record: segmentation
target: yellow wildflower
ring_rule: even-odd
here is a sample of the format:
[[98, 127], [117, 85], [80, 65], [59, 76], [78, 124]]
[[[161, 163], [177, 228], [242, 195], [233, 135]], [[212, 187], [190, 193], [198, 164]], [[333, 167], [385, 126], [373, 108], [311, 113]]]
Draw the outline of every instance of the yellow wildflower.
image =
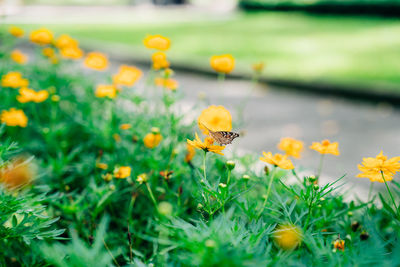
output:
[[294, 167], [290, 159], [286, 158], [289, 156], [285, 155], [282, 155], [278, 153], [277, 152], [274, 156], [271, 152], [265, 153], [267, 152], [263, 152], [263, 156], [265, 157], [260, 157], [260, 160], [279, 167], [282, 169], [284, 169], [289, 170], [294, 168]]
[[17, 97], [18, 102], [23, 103], [31, 102], [40, 103], [46, 100], [49, 96], [49, 95], [48, 91], [44, 90], [39, 91], [37, 92], [34, 90], [29, 88], [23, 87], [19, 89], [20, 96], [19, 94]]
[[166, 88], [172, 91], [175, 91], [178, 87], [178, 83], [175, 79], [169, 78], [166, 79], [161, 77], [157, 77], [155, 80], [155, 84], [158, 86]]
[[167, 59], [167, 57], [165, 53], [163, 52], [156, 52], [152, 55], [151, 59], [152, 58], [153, 65], [153, 69], [157, 70], [165, 68], [167, 68], [170, 66], [170, 62]]
[[153, 133], [148, 133], [144, 138], [143, 140], [144, 144], [146, 147], [151, 149], [157, 147], [162, 140], [163, 138], [161, 134], [156, 132], [151, 132]]
[[19, 72], [8, 72], [8, 73], [2, 76], [1, 82], [1, 86], [4, 87], [9, 87], [14, 88], [25, 87], [29, 85], [29, 81], [26, 79], [22, 78], [22, 74]]
[[117, 93], [117, 90], [115, 86], [113, 85], [98, 85], [96, 89], [95, 96], [99, 98], [102, 98], [107, 97], [112, 99], [116, 97]]
[[69, 35], [63, 34], [55, 41], [55, 46], [60, 49], [68, 47], [76, 47], [79, 45], [78, 41], [72, 38]]
[[170, 40], [167, 38], [163, 36], [159, 35], [148, 35], [143, 41], [144, 45], [148, 48], [151, 49], [162, 50], [164, 51], [169, 49], [170, 45]]
[[84, 61], [84, 65], [89, 68], [94, 69], [99, 71], [104, 70], [107, 68], [108, 64], [108, 60], [106, 56], [102, 53], [98, 52], [92, 52], [88, 53]]
[[224, 146], [213, 145], [214, 141], [211, 137], [206, 137], [203, 143], [196, 132], [195, 136], [195, 140], [187, 140], [187, 143], [195, 148], [200, 149], [206, 152], [212, 152], [220, 155], [224, 155], [221, 151], [226, 147]]
[[132, 66], [123, 65], [119, 67], [119, 72], [113, 76], [113, 83], [117, 85], [133, 86], [142, 76], [143, 74], [141, 70], [136, 67]]
[[218, 106], [212, 105], [207, 108], [203, 110], [197, 120], [199, 127], [205, 135], [209, 135], [207, 128], [213, 131], [232, 131], [232, 117], [229, 111], [223, 106]]
[[50, 58], [54, 57], [55, 55], [55, 50], [52, 48], [50, 47], [46, 47], [42, 49], [42, 54], [47, 57]]
[[28, 56], [20, 51], [21, 50], [16, 49], [12, 51], [10, 56], [13, 61], [19, 64], [25, 64], [28, 60]]
[[146, 173], [141, 173], [143, 174], [138, 175], [136, 181], [140, 183], [140, 184], [144, 183], [148, 181], [148, 177]]
[[275, 231], [273, 235], [275, 243], [280, 247], [285, 250], [291, 250], [295, 248], [301, 243], [302, 239], [302, 232], [300, 228], [294, 225], [290, 224], [285, 224], [287, 225], [282, 225], [278, 227]]
[[53, 33], [49, 30], [45, 28], [42, 28], [31, 32], [30, 36], [30, 40], [34, 43], [41, 45], [51, 44], [53, 40]]
[[311, 149], [315, 150], [322, 154], [329, 154], [338, 155], [340, 154], [338, 148], [338, 142], [334, 142], [332, 143], [328, 140], [323, 140], [321, 143], [317, 142], [313, 142], [309, 149]]
[[186, 145], [187, 147], [187, 152], [185, 158], [185, 162], [187, 162], [187, 163], [191, 161], [194, 157], [196, 153], [196, 151], [194, 147], [188, 144]]
[[339, 238], [333, 242], [334, 250], [335, 251], [337, 250], [344, 251], [345, 247], [345, 241]]
[[28, 122], [28, 119], [23, 111], [24, 110], [18, 110], [14, 108], [9, 109], [11, 110], [3, 110], [0, 115], [0, 121], [8, 126], [13, 126], [26, 127]]
[[131, 128], [132, 126], [133, 125], [127, 123], [125, 124], [121, 124], [120, 127], [121, 130], [127, 130]]
[[358, 167], [362, 173], [359, 174], [355, 177], [365, 178], [369, 178], [371, 182], [376, 182], [385, 183], [382, 176], [382, 172], [386, 181], [391, 181], [396, 172], [400, 171], [400, 157], [396, 157], [389, 159], [385, 156], [384, 156], [382, 150], [375, 158], [369, 157], [363, 159], [362, 165], [359, 164]]
[[82, 58], [83, 54], [84, 54], [82, 50], [77, 46], [68, 46], [60, 49], [60, 53], [63, 58], [70, 59], [78, 59]]
[[24, 30], [19, 27], [15, 26], [11, 26], [9, 29], [9, 33], [14, 36], [17, 37], [23, 37], [24, 33]]
[[24, 158], [18, 157], [5, 167], [0, 169], [0, 181], [3, 185], [9, 189], [15, 189], [20, 188], [26, 185], [30, 184], [33, 179], [35, 174], [33, 170], [32, 165]]
[[108, 169], [108, 165], [105, 163], [103, 163], [97, 162], [96, 165], [97, 168], [105, 170]]
[[131, 174], [131, 167], [127, 166], [122, 166], [120, 167], [116, 170], [114, 172], [114, 177], [117, 178], [121, 179], [129, 177]]
[[228, 74], [229, 73], [234, 69], [235, 65], [235, 60], [232, 55], [228, 54], [224, 54], [226, 55], [220, 55], [212, 56], [210, 60], [210, 64], [213, 69], [217, 72]]
[[291, 138], [287, 137], [285, 138], [281, 138], [280, 142], [278, 145], [278, 149], [279, 149], [285, 152], [287, 156], [292, 156], [295, 158], [300, 158], [301, 156], [300, 154], [303, 149], [304, 142]]

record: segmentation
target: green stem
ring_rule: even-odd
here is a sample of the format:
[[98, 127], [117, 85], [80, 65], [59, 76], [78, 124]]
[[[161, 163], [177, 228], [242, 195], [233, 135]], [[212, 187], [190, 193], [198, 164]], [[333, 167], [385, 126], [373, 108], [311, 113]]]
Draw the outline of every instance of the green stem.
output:
[[218, 81], [220, 82], [224, 82], [225, 78], [225, 73], [219, 72], [218, 75]]
[[388, 192], [390, 196], [394, 206], [396, 210], [396, 214], [398, 214], [398, 209], [393, 196], [388, 185], [383, 173], [383, 171], [381, 171], [381, 174], [383, 179]]
[[318, 182], [322, 171], [323, 164], [324, 154], [321, 154], [319, 165], [316, 178], [317, 178], [317, 182]]
[[151, 199], [158, 213], [158, 207], [157, 202], [154, 196], [150, 186], [149, 183], [145, 182], [147, 183], [145, 183], [149, 193]]
[[205, 181], [207, 181], [206, 172], [206, 159], [207, 151], [204, 151], [203, 164], [203, 177]]
[[230, 183], [231, 174], [231, 170], [228, 170], [227, 184], [228, 187]]
[[268, 200], [269, 195], [271, 190], [272, 184], [277, 168], [276, 165], [270, 175], [271, 176], [270, 179], [268, 186], [267, 193], [261, 209], [259, 213], [258, 214], [257, 218], [259, 218], [262, 214], [264, 210]]

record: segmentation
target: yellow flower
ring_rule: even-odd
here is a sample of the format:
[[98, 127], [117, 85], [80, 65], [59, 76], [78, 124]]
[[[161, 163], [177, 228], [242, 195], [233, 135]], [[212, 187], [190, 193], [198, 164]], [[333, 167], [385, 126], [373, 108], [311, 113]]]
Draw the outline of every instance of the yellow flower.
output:
[[333, 242], [334, 249], [335, 251], [337, 250], [344, 251], [345, 247], [345, 241], [341, 239], [338, 238], [338, 239]]
[[3, 87], [9, 87], [14, 88], [25, 87], [29, 85], [29, 81], [26, 79], [22, 78], [22, 74], [18, 72], [10, 72], [2, 76], [1, 85]]
[[120, 127], [121, 130], [127, 130], [131, 128], [133, 126], [130, 124], [125, 123], [127, 124], [121, 124]]
[[278, 227], [275, 231], [273, 235], [275, 243], [280, 247], [285, 250], [291, 250], [295, 248], [301, 243], [302, 239], [302, 232], [300, 228], [294, 225], [290, 224], [285, 224], [287, 225], [282, 225]]
[[178, 83], [175, 79], [169, 78], [166, 79], [161, 77], [157, 77], [155, 80], [155, 84], [158, 86], [166, 88], [172, 91], [175, 91], [178, 87]]
[[83, 51], [77, 46], [68, 46], [60, 49], [60, 53], [63, 58], [72, 59], [78, 59], [82, 58], [83, 54]]
[[382, 172], [386, 181], [391, 181], [396, 172], [400, 171], [400, 157], [396, 157], [389, 159], [385, 156], [384, 156], [382, 150], [375, 158], [369, 157], [363, 159], [362, 165], [359, 164], [358, 167], [362, 173], [358, 174], [356, 177], [365, 178], [369, 178], [371, 182], [376, 182], [385, 183], [382, 176]]
[[196, 151], [194, 147], [188, 144], [186, 144], [187, 148], [187, 152], [185, 158], [185, 162], [187, 162], [187, 163], [191, 161], [194, 157], [196, 153]]
[[9, 33], [16, 37], [22, 37], [24, 34], [24, 30], [16, 26], [11, 26], [9, 29]]
[[143, 174], [138, 175], [136, 181], [140, 183], [140, 184], [144, 183], [148, 181], [148, 177], [146, 173], [141, 173]]
[[213, 69], [217, 72], [228, 74], [229, 73], [234, 69], [235, 65], [235, 60], [232, 55], [228, 54], [224, 54], [226, 55], [220, 55], [212, 56], [210, 60], [210, 64]]
[[114, 172], [114, 177], [117, 178], [121, 179], [129, 177], [131, 174], [131, 167], [127, 166], [122, 166], [120, 167], [116, 170]]
[[42, 49], [42, 54], [47, 57], [50, 58], [54, 57], [55, 55], [55, 50], [52, 48], [50, 47], [46, 47]]
[[156, 52], [152, 55], [153, 69], [157, 70], [165, 68], [168, 68], [170, 65], [169, 60], [168, 62], [167, 57], [165, 53], [163, 52]]
[[273, 156], [271, 152], [265, 153], [267, 152], [263, 152], [263, 156], [265, 157], [260, 157], [260, 160], [279, 167], [282, 169], [286, 169], [287, 170], [293, 169], [294, 167], [290, 159], [286, 158], [289, 157], [286, 155], [282, 155], [278, 153], [277, 153], [274, 155]]
[[7, 166], [0, 169], [0, 181], [3, 185], [9, 189], [17, 189], [22, 187], [31, 183], [35, 175], [32, 166], [25, 158], [20, 157], [15, 159], [9, 164]]
[[288, 138], [281, 138], [280, 142], [278, 145], [278, 149], [279, 149], [285, 152], [287, 156], [292, 156], [295, 158], [300, 158], [301, 156], [300, 154], [303, 149], [304, 142], [291, 138], [287, 137]]
[[44, 90], [37, 92], [34, 90], [29, 88], [23, 87], [19, 90], [20, 95], [17, 96], [17, 98], [18, 102], [23, 103], [31, 102], [40, 103], [46, 100], [49, 96], [49, 95], [48, 91]]
[[160, 133], [152, 132], [153, 133], [148, 133], [144, 138], [143, 140], [144, 144], [146, 147], [151, 149], [157, 147], [162, 140], [163, 138], [161, 134]]
[[117, 90], [115, 86], [113, 85], [98, 85], [96, 89], [95, 96], [99, 98], [102, 98], [107, 97], [112, 99], [116, 97], [117, 93]]
[[30, 36], [30, 40], [34, 43], [41, 45], [51, 44], [53, 40], [53, 33], [49, 30], [45, 28], [42, 28], [31, 32]]
[[89, 53], [88, 53], [84, 61], [84, 65], [89, 68], [101, 71], [102, 70], [106, 69], [108, 65], [108, 61], [107, 57], [103, 54], [99, 52], [91, 52]]
[[197, 120], [199, 127], [205, 135], [209, 134], [206, 127], [212, 131], [232, 131], [232, 117], [229, 111], [223, 106], [218, 106], [212, 105], [207, 108], [203, 110]]
[[0, 121], [8, 126], [13, 126], [26, 127], [28, 122], [28, 119], [23, 111], [24, 110], [18, 110], [14, 108], [9, 109], [11, 110], [3, 110], [0, 115]]
[[332, 143], [328, 140], [323, 140], [321, 143], [317, 142], [313, 142], [309, 149], [311, 149], [315, 150], [322, 154], [329, 154], [338, 155], [340, 154], [338, 148], [338, 142], [334, 142]]
[[108, 165], [105, 163], [103, 163], [97, 162], [96, 165], [97, 168], [105, 170], [108, 169]]
[[254, 63], [252, 66], [253, 71], [257, 73], [261, 73], [263, 70], [265, 66], [266, 65], [262, 62], [257, 62], [259, 63]]
[[21, 52], [20, 50], [16, 49], [11, 52], [11, 59], [15, 62], [19, 64], [25, 64], [28, 60], [28, 56]]
[[69, 35], [63, 34], [55, 41], [55, 46], [60, 49], [68, 47], [76, 47], [79, 45], [78, 41], [72, 38]]
[[148, 35], [143, 41], [144, 45], [148, 48], [151, 49], [162, 50], [164, 51], [169, 49], [170, 45], [170, 40], [167, 38], [163, 36], [159, 35]]
[[203, 143], [202, 141], [201, 141], [197, 133], [195, 135], [195, 140], [187, 140], [187, 143], [195, 148], [200, 149], [206, 152], [212, 152], [220, 155], [224, 155], [221, 151], [226, 147], [224, 146], [213, 145], [214, 141], [211, 137], [206, 137]]
[[143, 74], [141, 70], [136, 67], [132, 66], [123, 65], [119, 67], [119, 72], [113, 76], [113, 83], [117, 85], [133, 86], [142, 76]]

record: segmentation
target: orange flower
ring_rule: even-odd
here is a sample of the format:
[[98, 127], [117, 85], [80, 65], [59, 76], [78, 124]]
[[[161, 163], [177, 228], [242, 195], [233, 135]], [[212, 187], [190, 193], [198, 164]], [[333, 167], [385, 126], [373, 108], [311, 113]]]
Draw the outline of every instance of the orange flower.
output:
[[167, 38], [163, 36], [159, 35], [148, 35], [143, 41], [144, 45], [148, 48], [151, 49], [155, 49], [164, 51], [169, 49], [170, 45], [170, 40]]
[[53, 40], [53, 33], [49, 30], [45, 28], [42, 28], [31, 32], [30, 36], [30, 40], [34, 43], [41, 45], [51, 44]]
[[148, 181], [148, 177], [146, 173], [141, 173], [143, 174], [138, 175], [136, 181], [140, 183], [138, 184], [146, 183]]
[[328, 140], [323, 140], [321, 143], [315, 142], [314, 141], [310, 147], [310, 149], [311, 149], [315, 150], [322, 154], [331, 154], [336, 155], [338, 156], [340, 154], [338, 148], [338, 142], [334, 142], [332, 143]]
[[112, 99], [116, 97], [117, 93], [117, 90], [115, 86], [113, 85], [98, 85], [96, 89], [95, 96], [99, 98], [103, 98], [107, 97]]
[[345, 241], [339, 238], [336, 240], [335, 240], [333, 244], [335, 252], [337, 250], [344, 251], [345, 247]]
[[265, 153], [267, 152], [263, 152], [263, 156], [265, 157], [260, 157], [260, 160], [279, 167], [282, 169], [291, 170], [289, 169], [294, 169], [294, 167], [290, 159], [287, 158], [287, 155], [282, 155], [278, 153], [277, 153], [274, 155], [273, 156], [271, 152]]
[[121, 166], [120, 168], [114, 171], [114, 174], [115, 178], [121, 179], [129, 177], [131, 174], [131, 167], [127, 166]]
[[169, 60], [168, 62], [167, 57], [165, 53], [163, 52], [156, 52], [152, 55], [153, 69], [157, 70], [165, 68], [168, 68], [170, 65]]
[[14, 108], [9, 109], [11, 110], [3, 110], [0, 115], [0, 121], [8, 126], [12, 126], [26, 127], [28, 122], [28, 119], [23, 111], [24, 110], [18, 110]]
[[108, 65], [108, 61], [107, 57], [103, 54], [99, 52], [92, 52], [88, 53], [84, 61], [84, 65], [89, 68], [94, 69], [99, 71], [104, 70], [106, 69]]
[[211, 57], [210, 62], [211, 67], [217, 72], [228, 74], [229, 73], [234, 69], [235, 65], [235, 60], [232, 55], [228, 54], [224, 54], [226, 55], [213, 56]]
[[155, 80], [155, 84], [158, 86], [166, 88], [172, 91], [175, 91], [178, 87], [178, 83], [175, 79], [169, 78], [166, 79], [161, 77], [157, 77]]
[[68, 46], [60, 49], [60, 53], [63, 58], [70, 59], [78, 59], [82, 58], [83, 54], [83, 51], [77, 46]]
[[19, 72], [8, 72], [8, 73], [2, 76], [1, 83], [2, 87], [9, 87], [14, 88], [25, 87], [29, 85], [29, 81], [26, 79], [22, 78], [22, 74]]
[[371, 182], [377, 182], [384, 183], [382, 175], [383, 174], [386, 181], [392, 181], [393, 177], [400, 169], [400, 157], [396, 157], [389, 159], [385, 156], [384, 156], [382, 150], [375, 158], [369, 157], [363, 159], [362, 165], [359, 164], [358, 167], [362, 173], [359, 174], [355, 177], [365, 178], [369, 178]]
[[42, 49], [42, 54], [47, 57], [50, 58], [54, 56], [55, 56], [55, 50], [53, 48], [49, 47], [46, 47]]
[[23, 103], [32, 102], [39, 103], [45, 101], [49, 96], [49, 95], [48, 91], [44, 90], [37, 92], [34, 90], [29, 88], [23, 87], [24, 88], [20, 88], [19, 93], [21, 94], [17, 96], [17, 98], [18, 102]]
[[185, 158], [185, 162], [187, 162], [187, 163], [191, 161], [194, 157], [196, 153], [196, 151], [194, 147], [188, 144], [187, 145], [187, 152]]
[[195, 148], [200, 149], [206, 152], [212, 152], [220, 155], [224, 155], [221, 151], [226, 147], [224, 146], [213, 145], [214, 141], [211, 137], [206, 137], [203, 143], [196, 132], [195, 136], [195, 140], [192, 141], [192, 140], [187, 139], [187, 143]]
[[232, 117], [229, 111], [223, 106], [218, 106], [212, 105], [207, 108], [203, 110], [197, 120], [199, 127], [205, 135], [209, 135], [207, 128], [213, 131], [232, 131]]
[[20, 50], [16, 49], [11, 52], [11, 59], [15, 62], [19, 64], [25, 64], [28, 60], [28, 56], [21, 52]]
[[163, 138], [161, 134], [159, 133], [159, 129], [157, 132], [156, 128], [153, 128], [152, 131], [152, 133], [148, 133], [144, 138], [143, 140], [144, 144], [146, 147], [151, 149], [157, 147], [162, 140]]
[[113, 76], [113, 83], [117, 85], [133, 86], [142, 76], [143, 74], [141, 70], [133, 66], [122, 65], [119, 69], [119, 72]]
[[23, 37], [24, 33], [24, 30], [20, 28], [15, 26], [11, 26], [9, 29], [9, 33], [16, 37]]
[[35, 175], [31, 165], [26, 159], [20, 157], [15, 159], [9, 164], [7, 166], [0, 169], [0, 182], [4, 185], [9, 189], [17, 189], [29, 184], [30, 184], [33, 179], [34, 175]]
[[281, 138], [281, 140], [279, 144], [278, 145], [278, 149], [279, 149], [285, 152], [287, 156], [292, 156], [295, 158], [299, 158], [301, 157], [300, 154], [303, 149], [303, 142], [292, 138], [286, 137], [288, 138]]

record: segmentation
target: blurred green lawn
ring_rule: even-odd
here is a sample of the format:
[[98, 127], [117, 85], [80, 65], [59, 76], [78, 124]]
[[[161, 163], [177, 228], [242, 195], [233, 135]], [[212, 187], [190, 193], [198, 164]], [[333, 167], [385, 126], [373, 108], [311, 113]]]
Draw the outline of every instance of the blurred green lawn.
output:
[[[169, 23], [165, 21], [156, 21], [151, 23], [95, 25], [91, 24], [77, 25], [45, 25], [59, 33], [67, 33], [82, 40], [97, 40], [103, 43], [119, 43], [129, 45], [134, 55], [150, 55], [149, 51], [144, 51], [142, 40], [146, 34], [161, 34], [169, 37], [172, 41], [172, 48], [168, 53], [171, 61], [207, 66], [209, 58], [212, 54], [231, 53], [236, 57], [239, 71], [250, 72], [252, 63], [262, 61], [267, 62], [266, 77], [297, 79], [308, 81], [326, 81], [341, 84], [371, 85], [380, 88], [392, 87], [400, 89], [400, 19], [394, 19], [358, 17], [320, 16], [297, 13], [269, 12], [271, 13], [240, 13], [228, 19], [214, 20], [205, 20], [181, 23]], [[40, 25], [28, 25], [33, 28]]]

